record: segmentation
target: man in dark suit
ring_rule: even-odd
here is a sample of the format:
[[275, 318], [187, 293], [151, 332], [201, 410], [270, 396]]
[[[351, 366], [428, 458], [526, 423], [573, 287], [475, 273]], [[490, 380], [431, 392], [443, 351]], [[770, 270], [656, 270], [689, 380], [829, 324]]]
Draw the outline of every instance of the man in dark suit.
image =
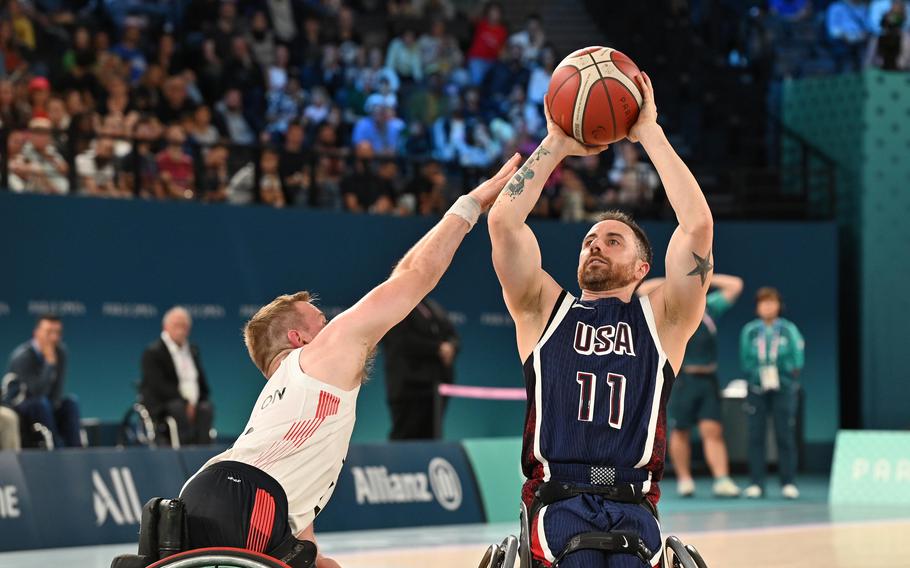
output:
[[434, 438], [434, 410], [435, 394], [439, 384], [453, 382], [453, 362], [458, 349], [458, 336], [445, 310], [434, 301], [425, 297], [406, 318], [388, 332], [384, 339], [387, 394], [392, 417], [391, 440]]
[[148, 346], [142, 356], [142, 379], [140, 389], [143, 402], [154, 420], [159, 421], [170, 415], [176, 420], [181, 445], [210, 443], [210, 430], [213, 418], [213, 408], [209, 401], [209, 389], [200, 359], [198, 346], [188, 343], [193, 320], [184, 308], [178, 306], [169, 310], [162, 319], [163, 330], [159, 339]]
[[11, 355], [7, 371], [9, 384], [4, 394], [4, 402], [13, 407], [23, 428], [30, 428], [31, 424], [40, 423], [47, 427], [53, 436], [55, 446], [81, 447], [79, 407], [74, 397], [64, 395], [64, 385], [66, 374], [67, 352], [62, 340], [62, 323], [57, 315], [47, 314], [38, 318], [31, 340], [18, 346]]

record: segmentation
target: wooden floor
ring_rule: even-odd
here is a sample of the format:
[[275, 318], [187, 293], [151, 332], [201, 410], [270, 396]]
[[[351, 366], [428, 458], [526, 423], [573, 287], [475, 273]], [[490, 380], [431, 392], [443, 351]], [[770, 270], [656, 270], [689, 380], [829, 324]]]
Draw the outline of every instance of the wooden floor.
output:
[[[684, 542], [695, 544], [702, 553], [710, 568], [755, 568], [768, 567], [791, 568], [890, 568], [910, 566], [910, 521], [887, 521], [837, 525], [796, 526], [777, 529], [739, 530], [726, 533], [722, 532], [682, 535]], [[346, 554], [339, 554], [335, 557], [346, 568], [474, 568], [486, 548], [482, 545], [458, 545], [449, 547], [434, 547], [422, 549], [394, 549], [377, 552]]]

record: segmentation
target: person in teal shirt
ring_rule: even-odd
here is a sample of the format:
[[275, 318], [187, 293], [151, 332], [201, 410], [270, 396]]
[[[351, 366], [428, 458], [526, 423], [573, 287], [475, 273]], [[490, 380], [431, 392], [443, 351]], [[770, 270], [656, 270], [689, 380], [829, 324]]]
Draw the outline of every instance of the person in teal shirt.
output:
[[[705, 458], [714, 480], [713, 493], [719, 497], [737, 497], [741, 489], [729, 478], [729, 463], [727, 450], [724, 440], [721, 419], [720, 388], [718, 376], [717, 320], [731, 308], [742, 292], [744, 282], [739, 277], [714, 273], [711, 283], [712, 288], [707, 295], [705, 313], [700, 325], [687, 344], [682, 368], [674, 384], [672, 394], [668, 404], [668, 425], [671, 429], [669, 452], [677, 479], [677, 493], [685, 498], [695, 494], [695, 485], [691, 470], [691, 429], [697, 425], [703, 443]], [[658, 278], [645, 281], [636, 292], [640, 295], [645, 295], [662, 283], [663, 279]]]
[[800, 496], [795, 482], [797, 452], [796, 443], [796, 426], [798, 379], [804, 364], [804, 340], [796, 325], [780, 316], [782, 309], [781, 295], [775, 288], [763, 287], [757, 292], [756, 305], [757, 319], [746, 324], [741, 333], [740, 346], [741, 366], [749, 386], [745, 409], [748, 416], [750, 485], [743, 494], [749, 498], [760, 498], [765, 492], [766, 462], [765, 440], [768, 414], [772, 415], [779, 457], [779, 469], [783, 497], [794, 500]]

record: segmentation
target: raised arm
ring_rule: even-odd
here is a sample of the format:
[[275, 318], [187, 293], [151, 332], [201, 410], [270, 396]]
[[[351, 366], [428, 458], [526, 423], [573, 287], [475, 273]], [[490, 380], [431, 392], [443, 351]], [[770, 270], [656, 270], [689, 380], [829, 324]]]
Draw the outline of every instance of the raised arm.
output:
[[584, 146], [568, 136], [553, 122], [544, 104], [547, 121], [548, 135], [504, 188], [493, 206], [488, 219], [494, 268], [501, 284], [506, 305], [516, 324], [521, 358], [525, 359], [542, 332], [549, 312], [560, 292], [560, 286], [543, 270], [539, 245], [526, 220], [539, 198], [546, 182], [557, 165], [567, 156], [595, 154], [605, 150], [607, 146], [593, 147]]
[[388, 330], [405, 318], [436, 285], [450, 264], [455, 252], [481, 212], [488, 208], [507, 181], [516, 170], [520, 157], [516, 155], [506, 163], [496, 175], [459, 200], [439, 222], [406, 253], [387, 280], [372, 290], [353, 306], [332, 320], [313, 342], [325, 343], [332, 342], [330, 352], [359, 360], [370, 352]]
[[631, 130], [629, 140], [642, 144], [661, 179], [669, 201], [677, 217], [678, 226], [670, 240], [665, 260], [665, 283], [650, 294], [661, 340], [674, 368], [679, 369], [687, 342], [704, 314], [706, 291], [710, 285], [713, 266], [713, 219], [706, 200], [695, 178], [674, 150], [656, 120], [657, 114], [653, 88], [647, 74], [643, 73], [636, 78], [643, 95], [643, 106], [638, 120]]
[[743, 291], [744, 283], [743, 279], [737, 276], [714, 273], [712, 277], [711, 287], [722, 293], [727, 303], [732, 304], [736, 302]]

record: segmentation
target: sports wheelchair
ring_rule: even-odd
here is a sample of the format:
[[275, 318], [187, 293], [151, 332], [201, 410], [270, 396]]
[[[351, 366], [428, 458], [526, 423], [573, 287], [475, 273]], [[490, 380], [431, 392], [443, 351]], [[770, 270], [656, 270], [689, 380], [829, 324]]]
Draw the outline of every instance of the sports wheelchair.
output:
[[[555, 558], [551, 568], [558, 568], [561, 562], [570, 554], [578, 550], [598, 550], [611, 553], [636, 555], [649, 567], [654, 554], [636, 533], [625, 531], [582, 533], [571, 538], [564, 549]], [[514, 568], [517, 559], [519, 568], [534, 568], [530, 547], [530, 520], [526, 505], [521, 502], [520, 517], [520, 536], [509, 535], [499, 544], [494, 544], [487, 548], [478, 568]], [[666, 540], [664, 553], [661, 558], [661, 568], [707, 568], [706, 564], [697, 550], [691, 545], [684, 545], [678, 537], [669, 536]]]
[[199, 568], [212, 566], [242, 568], [314, 568], [317, 552], [315, 543], [290, 537], [267, 555], [250, 550], [228, 547], [217, 547], [194, 549], [186, 548], [189, 541], [185, 505], [180, 499], [165, 499], [157, 497], [148, 501], [142, 509], [137, 555], [119, 555], [111, 562], [111, 568]]

